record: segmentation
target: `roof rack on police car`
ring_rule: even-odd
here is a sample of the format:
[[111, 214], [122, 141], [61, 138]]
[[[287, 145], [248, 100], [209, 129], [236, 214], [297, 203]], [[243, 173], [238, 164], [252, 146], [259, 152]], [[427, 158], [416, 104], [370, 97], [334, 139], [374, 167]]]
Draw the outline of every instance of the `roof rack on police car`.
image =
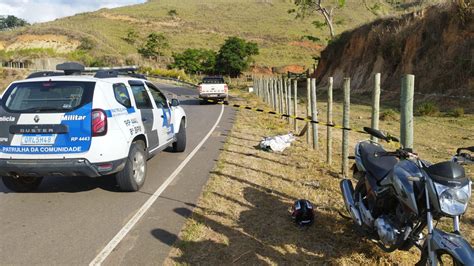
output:
[[61, 76], [65, 75], [64, 74], [63, 72], [47, 71], [41, 71], [39, 72], [35, 72], [29, 75], [27, 78], [28, 79], [43, 77]]
[[56, 71], [42, 71], [33, 73], [28, 76], [27, 79], [42, 77], [62, 76], [73, 75], [80, 75], [84, 73], [95, 73], [94, 78], [112, 78], [120, 76], [128, 76], [137, 78], [142, 79], [146, 79], [146, 76], [141, 74], [136, 73], [139, 67], [135, 66], [111, 67], [85, 67], [82, 64], [74, 62], [64, 62], [66, 63], [56, 65]]

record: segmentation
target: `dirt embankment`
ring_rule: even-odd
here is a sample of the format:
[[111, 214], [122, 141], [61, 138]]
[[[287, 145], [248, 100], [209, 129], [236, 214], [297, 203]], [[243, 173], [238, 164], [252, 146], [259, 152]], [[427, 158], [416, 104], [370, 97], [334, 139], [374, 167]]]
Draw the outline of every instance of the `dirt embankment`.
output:
[[16, 80], [25, 78], [27, 74], [27, 70], [15, 69], [5, 69], [0, 67], [0, 94], [3, 92], [10, 83]]
[[72, 39], [66, 36], [61, 35], [47, 34], [40, 35], [30, 34], [23, 34], [16, 37], [8, 42], [0, 42], [0, 50], [6, 49], [8, 51], [28, 49], [52, 49], [59, 53], [63, 53], [70, 52], [74, 50], [81, 44], [80, 41]]
[[[417, 95], [415, 100], [419, 102], [427, 100], [442, 103], [441, 107], [449, 107], [460, 105], [473, 112], [472, 100], [474, 96], [474, 12], [472, 8], [451, 5], [433, 6], [423, 10], [396, 18], [381, 19], [351, 31], [344, 33], [326, 48], [322, 53], [320, 62], [316, 72], [316, 77], [322, 86], [326, 85], [329, 76], [333, 76], [336, 88], [342, 87], [343, 77], [350, 77], [352, 90], [356, 92], [362, 92], [370, 90], [373, 85], [373, 74], [378, 72], [382, 73], [382, 89], [386, 90], [385, 97], [392, 93], [393, 100], [397, 98], [400, 86], [400, 79], [403, 74], [415, 74], [415, 89], [416, 93], [431, 94], [431, 96]], [[454, 98], [458, 96], [465, 96], [464, 100], [460, 98]], [[454, 97], [443, 97], [439, 95], [449, 95]]]

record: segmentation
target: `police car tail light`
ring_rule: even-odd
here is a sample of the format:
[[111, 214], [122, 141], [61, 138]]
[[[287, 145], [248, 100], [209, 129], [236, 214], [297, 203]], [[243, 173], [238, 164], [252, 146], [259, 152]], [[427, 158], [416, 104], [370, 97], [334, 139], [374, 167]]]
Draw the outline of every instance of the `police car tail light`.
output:
[[224, 90], [226, 94], [228, 91], [228, 86], [226, 85], [224, 85]]
[[92, 112], [92, 136], [104, 136], [107, 132], [107, 117], [105, 111], [100, 109], [94, 109]]

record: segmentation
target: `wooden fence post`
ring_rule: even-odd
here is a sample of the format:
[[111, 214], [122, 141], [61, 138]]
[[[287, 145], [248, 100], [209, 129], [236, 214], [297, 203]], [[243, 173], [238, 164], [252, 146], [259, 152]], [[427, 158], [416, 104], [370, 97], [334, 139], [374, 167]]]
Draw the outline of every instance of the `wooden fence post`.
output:
[[[288, 91], [288, 115], [291, 116], [292, 114], [292, 85], [291, 79], [288, 79], [287, 89]], [[288, 120], [289, 124], [292, 121], [290, 117], [289, 116]]]
[[254, 77], [253, 82], [253, 86], [255, 95], [258, 97], [258, 79], [257, 81], [256, 77]]
[[284, 96], [283, 89], [283, 82], [281, 77], [278, 78], [279, 86], [279, 96], [280, 94], [279, 101], [279, 107], [280, 105], [279, 113], [282, 114], [284, 113], [283, 100], [284, 99], [283, 94]]
[[276, 78], [273, 78], [274, 90], [274, 111], [278, 111], [278, 102], [279, 104], [278, 99], [278, 83]]
[[405, 75], [402, 79], [401, 93], [400, 106], [401, 106], [400, 133], [401, 143], [404, 148], [408, 148], [413, 149], [413, 132], [414, 122], [413, 111], [414, 93], [415, 75]]
[[270, 96], [269, 80], [267, 79], [265, 79], [265, 85], [266, 97], [265, 101], [267, 105], [268, 104], [270, 103], [270, 98], [269, 94]]
[[[319, 121], [318, 119], [317, 102], [316, 79], [312, 77], [311, 82], [311, 119], [314, 121]], [[318, 124], [314, 123], [312, 123], [313, 143], [313, 149], [317, 150], [319, 147], [319, 138], [318, 136], [319, 132], [318, 128]]]
[[[306, 104], [307, 110], [307, 118], [312, 117], [311, 106], [312, 102], [311, 91], [311, 80], [309, 77], [309, 70], [307, 73], [308, 76], [306, 80], [307, 82], [307, 99]], [[311, 141], [311, 133], [310, 135], [311, 129], [311, 123], [307, 121], [307, 125], [306, 140], [309, 147], [309, 145]]]
[[271, 78], [269, 79], [270, 91], [270, 104], [269, 104], [272, 109], [274, 109], [274, 85], [273, 78]]
[[255, 93], [257, 96], [258, 98], [259, 96], [259, 87], [258, 83], [259, 81], [258, 79], [254, 79], [254, 89]]
[[[327, 90], [328, 95], [327, 102], [327, 123], [332, 125], [333, 123], [333, 119], [332, 115], [333, 109], [333, 77], [329, 77], [328, 92]], [[327, 162], [328, 165], [332, 165], [332, 128], [331, 126], [327, 126], [327, 154], [326, 158]]]
[[343, 115], [343, 137], [342, 144], [343, 148], [342, 155], [342, 174], [344, 178], [348, 178], [349, 168], [349, 158], [348, 160], [349, 152], [349, 130], [347, 130], [350, 126], [350, 78], [344, 78], [344, 92]]
[[282, 75], [281, 79], [282, 85], [282, 91], [283, 98], [282, 100], [283, 102], [282, 109], [283, 107], [282, 112], [283, 114], [287, 114], [287, 110], [286, 106], [287, 102], [287, 96], [288, 98], [286, 87], [286, 81], [284, 77]]
[[[380, 73], [376, 73], [375, 76], [375, 80], [373, 92], [372, 97], [372, 111], [371, 124], [371, 128], [378, 129], [379, 129], [379, 111], [380, 103], [381, 75]], [[377, 137], [371, 136], [371, 140], [375, 142], [379, 142], [378, 141]]]
[[[297, 111], [298, 109], [298, 101], [297, 97], [298, 93], [297, 91], [298, 87], [298, 83], [297, 79], [295, 79], [293, 84], [294, 90], [293, 94], [294, 98], [293, 108], [294, 116], [297, 117], [298, 115]], [[295, 117], [294, 122], [294, 126], [295, 134], [297, 133], [298, 129], [297, 121]]]

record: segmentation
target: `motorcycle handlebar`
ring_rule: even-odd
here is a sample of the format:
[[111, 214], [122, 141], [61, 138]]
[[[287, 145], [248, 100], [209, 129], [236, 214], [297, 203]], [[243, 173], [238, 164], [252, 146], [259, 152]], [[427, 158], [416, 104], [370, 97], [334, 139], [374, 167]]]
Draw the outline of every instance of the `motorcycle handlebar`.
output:
[[459, 154], [458, 154], [453, 157], [453, 161], [459, 164], [464, 165], [470, 164], [474, 164], [474, 158], [469, 154], [465, 153], [461, 153]]
[[474, 164], [474, 156], [468, 153], [462, 153], [463, 150], [470, 152], [474, 152], [474, 146], [469, 147], [459, 148], [458, 148], [454, 157], [453, 155], [453, 161], [459, 164], [464, 165], [470, 164]]

